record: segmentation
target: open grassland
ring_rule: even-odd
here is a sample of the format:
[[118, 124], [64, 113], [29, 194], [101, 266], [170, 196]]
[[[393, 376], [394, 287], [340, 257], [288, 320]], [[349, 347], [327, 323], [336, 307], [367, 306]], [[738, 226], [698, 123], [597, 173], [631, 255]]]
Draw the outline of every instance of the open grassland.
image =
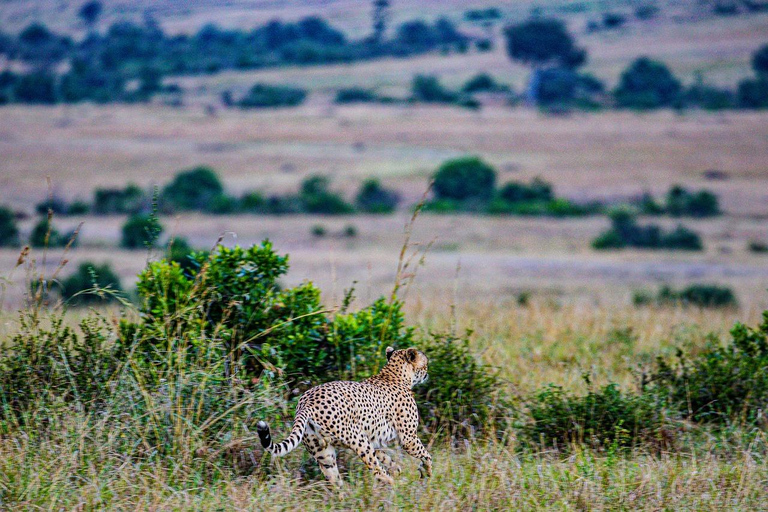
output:
[[[179, 169], [201, 164], [212, 165], [221, 175], [226, 187], [235, 196], [253, 188], [269, 193], [295, 191], [303, 178], [316, 172], [332, 177], [336, 186], [351, 196], [363, 180], [374, 176], [403, 193], [406, 203], [416, 202], [426, 188], [430, 176], [442, 161], [469, 153], [481, 156], [499, 169], [499, 181], [524, 180], [539, 176], [553, 183], [558, 194], [577, 201], [626, 198], [646, 191], [663, 194], [670, 185], [707, 186], [720, 196], [724, 211], [738, 215], [765, 215], [768, 192], [768, 115], [763, 113], [679, 114], [664, 112], [641, 115], [625, 112], [609, 112], [552, 118], [524, 109], [491, 109], [475, 113], [450, 108], [365, 106], [337, 108], [310, 106], [278, 112], [247, 112], [228, 110], [209, 117], [199, 108], [177, 109], [157, 106], [103, 107], [84, 105], [52, 108], [10, 107], [0, 108], [0, 177], [4, 202], [27, 210], [46, 197], [46, 176], [53, 177], [53, 190], [67, 198], [89, 199], [95, 187], [124, 186], [129, 180], [144, 186], [165, 184]], [[713, 169], [726, 172], [726, 181], [706, 181], [703, 173]]]
[[[656, 450], [639, 447], [630, 451], [530, 451], [510, 432], [500, 441], [469, 441], [451, 445], [423, 434], [435, 458], [434, 476], [429, 481], [419, 480], [415, 462], [401, 454], [404, 470], [393, 490], [377, 486], [354, 455], [342, 453], [342, 470], [348, 486], [342, 491], [332, 490], [325, 484], [302, 448], [277, 463], [263, 456], [254, 435], [236, 434], [229, 444], [245, 455], [245, 462], [234, 467], [209, 458], [211, 447], [194, 445], [194, 437], [177, 439], [182, 449], [177, 455], [151, 455], [140, 443], [153, 443], [151, 431], [141, 431], [139, 419], [116, 417], [109, 411], [86, 415], [74, 407], [53, 408], [47, 417], [26, 419], [41, 426], [32, 433], [19, 425], [2, 425], [6, 432], [0, 439], [0, 503], [10, 509], [63, 508], [142, 510], [216, 509], [261, 510], [312, 509], [335, 510], [379, 509], [384, 510], [505, 510], [516, 508], [531, 510], [757, 510], [767, 507], [765, 487], [768, 476], [765, 433], [737, 428], [711, 436], [684, 422], [677, 425], [675, 449]], [[622, 306], [559, 305], [548, 300], [535, 300], [526, 307], [509, 302], [454, 302], [436, 296], [416, 298], [407, 304], [410, 323], [422, 330], [475, 328], [471, 346], [481, 360], [498, 368], [507, 392], [520, 398], [550, 383], [583, 393], [585, 373], [595, 385], [616, 381], [628, 390], [636, 386], [640, 372], [658, 356], [669, 357], [679, 347], [694, 355], [710, 333], [722, 336], [737, 318], [754, 324], [759, 316], [756, 308], [716, 312], [677, 308], [639, 309]], [[13, 314], [3, 314], [0, 336], [4, 339], [18, 327]], [[68, 312], [68, 321], [73, 323], [87, 312]], [[138, 437], [139, 446], [126, 446], [125, 439]], [[171, 406], [159, 401], [154, 415]]]

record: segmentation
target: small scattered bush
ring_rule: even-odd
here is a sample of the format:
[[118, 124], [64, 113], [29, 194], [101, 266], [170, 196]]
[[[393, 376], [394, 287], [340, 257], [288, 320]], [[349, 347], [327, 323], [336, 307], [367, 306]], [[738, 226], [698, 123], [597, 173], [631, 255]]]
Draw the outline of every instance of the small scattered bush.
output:
[[466, 81], [461, 90], [465, 93], [470, 94], [478, 92], [507, 92], [511, 89], [508, 86], [498, 83], [492, 76], [486, 73], [479, 73]]
[[538, 392], [528, 400], [528, 411], [531, 421], [523, 427], [524, 436], [529, 442], [546, 447], [553, 447], [565, 450], [574, 445], [584, 445], [597, 449], [610, 449], [649, 444], [658, 446], [664, 439], [664, 419], [662, 410], [650, 395], [637, 395], [622, 392], [616, 384], [610, 384], [599, 390], [590, 389], [586, 395], [580, 396], [569, 393], [557, 386], [550, 386]]
[[175, 176], [174, 180], [163, 188], [160, 198], [163, 209], [170, 211], [180, 211], [191, 210], [210, 211], [214, 199], [224, 195], [224, 188], [216, 172], [209, 167], [200, 166], [179, 173]]
[[353, 87], [351, 88], [340, 89], [336, 92], [335, 103], [339, 104], [358, 103], [371, 103], [379, 101], [380, 99], [374, 91], [357, 87]]
[[641, 57], [635, 61], [622, 73], [618, 87], [614, 90], [614, 96], [619, 107], [623, 107], [639, 109], [650, 109], [673, 106], [679, 99], [682, 86], [665, 64], [654, 61], [646, 57]]
[[651, 303], [655, 303], [659, 305], [672, 305], [695, 306], [705, 308], [717, 308], [736, 307], [738, 304], [736, 297], [732, 289], [715, 285], [699, 284], [695, 284], [678, 291], [666, 286], [661, 288], [655, 297], [646, 292], [635, 292], [633, 301], [637, 305], [645, 305]]
[[666, 212], [673, 216], [681, 216], [704, 217], [715, 216], [721, 213], [719, 207], [717, 196], [712, 192], [705, 190], [693, 193], [678, 185], [674, 185], [669, 191], [667, 195], [666, 208]]
[[610, 29], [619, 28], [625, 24], [627, 20], [623, 14], [615, 12], [607, 12], [603, 14], [603, 25], [606, 29]]
[[768, 108], [768, 78], [764, 77], [759, 77], [755, 79], [745, 79], [739, 83], [737, 94], [739, 107], [751, 109], [763, 109]]
[[383, 187], [377, 179], [368, 179], [362, 185], [356, 197], [355, 203], [358, 209], [363, 212], [380, 214], [393, 212], [396, 209], [400, 199], [398, 193]]
[[723, 346], [718, 339], [711, 337], [706, 347], [695, 356], [687, 357], [679, 350], [675, 362], [669, 363], [662, 359], [658, 359], [658, 368], [649, 377], [648, 389], [669, 404], [670, 408], [674, 408], [684, 417], [698, 422], [723, 424], [732, 422], [754, 424], [763, 412], [768, 397], [768, 310], [763, 315], [763, 322], [756, 328], [750, 328], [738, 322], [731, 331], [731, 341]]
[[308, 213], [332, 215], [348, 214], [353, 212], [354, 208], [348, 203], [338, 194], [329, 190], [330, 180], [325, 176], [314, 175], [305, 179], [302, 183], [299, 197], [301, 201], [303, 211]]
[[[443, 334], [434, 334], [417, 345], [429, 359], [429, 379], [426, 384], [415, 388], [420, 415], [426, 426], [431, 432], [442, 431], [452, 437], [461, 437], [470, 438], [481, 432], [495, 432], [502, 436], [509, 425], [511, 406], [504, 394], [502, 382], [493, 368], [479, 362], [470, 351], [468, 343], [469, 332], [463, 339]], [[406, 344], [402, 344], [397, 348], [404, 348]]]
[[75, 236], [73, 232], [62, 234], [53, 226], [48, 217], [42, 217], [33, 228], [30, 234], [29, 242], [30, 246], [39, 248], [44, 247], [54, 248], [55, 247], [65, 247]]
[[154, 216], [144, 215], [134, 215], [127, 220], [122, 229], [121, 246], [128, 249], [136, 249], [148, 247], [156, 242], [163, 229], [159, 222]]
[[[100, 265], [90, 262], [85, 262], [80, 264], [76, 271], [61, 282], [61, 289], [62, 297], [72, 305], [80, 305], [106, 303], [116, 299], [112, 292], [120, 292], [122, 289], [119, 278], [108, 263]], [[107, 292], [89, 293], [96, 290], [107, 290]]]
[[309, 232], [313, 235], [312, 236], [320, 238], [321, 237], [325, 237], [327, 233], [326, 229], [323, 225], [319, 224], [314, 224]]
[[747, 247], [750, 252], [757, 253], [768, 253], [768, 242], [766, 242], [755, 240], [750, 240]]
[[412, 100], [420, 102], [431, 103], [454, 103], [460, 98], [458, 94], [443, 87], [437, 77], [425, 75], [416, 75], [412, 81], [411, 94]]
[[496, 171], [488, 164], [477, 157], [465, 157], [448, 161], [442, 164], [434, 176], [434, 191], [437, 198], [461, 201], [470, 200], [487, 200], [491, 198], [494, 192], [496, 179]]
[[99, 188], [94, 191], [93, 212], [100, 215], [117, 214], [134, 214], [138, 213], [143, 209], [146, 198], [142, 189], [137, 185], [130, 183], [124, 189], [114, 188]]
[[307, 91], [301, 88], [263, 84], [259, 83], [254, 85], [249, 91], [237, 104], [242, 108], [267, 108], [290, 107], [298, 106], [306, 100]]
[[620, 249], [629, 247], [649, 249], [690, 250], [703, 250], [703, 245], [698, 234], [679, 224], [673, 231], [665, 232], [657, 225], [640, 226], [636, 223], [634, 215], [628, 210], [623, 209], [612, 212], [610, 216], [612, 224], [611, 228], [600, 235], [592, 242], [592, 247], [599, 250], [612, 249]]
[[14, 247], [20, 244], [18, 227], [17, 227], [13, 211], [6, 207], [0, 205], [0, 247]]
[[345, 226], [343, 233], [344, 236], [348, 238], [353, 238], [357, 236], [358, 235], [358, 231], [356, 227], [355, 226], [350, 224], [350, 225]]

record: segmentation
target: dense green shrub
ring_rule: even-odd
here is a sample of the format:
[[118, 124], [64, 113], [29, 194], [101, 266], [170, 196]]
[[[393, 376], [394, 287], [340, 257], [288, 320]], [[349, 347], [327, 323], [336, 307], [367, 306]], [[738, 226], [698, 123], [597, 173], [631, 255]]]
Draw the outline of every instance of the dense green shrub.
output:
[[537, 96], [539, 106], [547, 108], [557, 107], [568, 108], [572, 107], [595, 108], [599, 106], [598, 96], [603, 93], [604, 85], [596, 78], [590, 75], [577, 73], [573, 68], [564, 67], [552, 67], [541, 70], [537, 73], [538, 77], [532, 92]]
[[411, 97], [413, 101], [429, 103], [455, 103], [459, 98], [458, 94], [445, 88], [440, 82], [438, 78], [434, 76], [422, 75], [416, 75], [412, 81], [411, 92]]
[[140, 301], [141, 322], [137, 324], [124, 323], [121, 329], [121, 346], [135, 354], [143, 354], [151, 362], [171, 338], [178, 340], [183, 332], [186, 350], [196, 353], [206, 348], [200, 341], [215, 338], [223, 343], [230, 372], [243, 372], [243, 376], [281, 375], [298, 387], [338, 379], [359, 379], [374, 375], [386, 362], [384, 348], [418, 346], [430, 357], [430, 381], [417, 390], [429, 428], [454, 435], [467, 435], [491, 428], [498, 429], [509, 416], [500, 381], [490, 370], [472, 357], [466, 341], [443, 336], [432, 336], [424, 340], [417, 339], [414, 329], [406, 326], [401, 301], [381, 299], [357, 311], [349, 311], [353, 298], [351, 290], [345, 297], [340, 311], [331, 317], [321, 304], [319, 290], [310, 283], [284, 289], [277, 282], [288, 270], [288, 257], [277, 255], [269, 242], [248, 249], [219, 247], [212, 255], [193, 254], [199, 265], [185, 274], [177, 264], [163, 260], [151, 263], [140, 275], [137, 285]]
[[622, 73], [619, 84], [613, 93], [618, 106], [639, 109], [650, 109], [673, 106], [679, 100], [681, 85], [664, 63], [654, 61], [646, 57], [641, 57], [635, 61]]
[[521, 182], [508, 182], [499, 189], [498, 196], [509, 203], [513, 203], [537, 201], [549, 201], [553, 199], [553, 189], [551, 184], [537, 177], [528, 184]]
[[763, 109], [768, 108], [768, 78], [764, 77], [759, 77], [755, 79], [745, 79], [739, 83], [737, 94], [739, 106], [743, 108], [754, 109]]
[[240, 199], [239, 208], [242, 212], [261, 213], [265, 211], [267, 201], [261, 193], [254, 191], [245, 193]]
[[353, 87], [349, 88], [344, 88], [340, 89], [336, 92], [335, 103], [341, 104], [354, 103], [371, 103], [379, 101], [380, 99], [374, 91], [358, 87]]
[[757, 253], [768, 253], [768, 243], [757, 240], [749, 240], [747, 247], [750, 252]]
[[699, 284], [694, 284], [680, 290], [675, 290], [667, 286], [662, 287], [655, 297], [645, 292], [636, 292], [633, 300], [636, 305], [643, 305], [653, 302], [659, 305], [674, 305], [695, 306], [705, 308], [737, 307], [738, 303], [735, 295], [729, 287], [724, 287], [715, 285]]
[[670, 363], [660, 358], [657, 369], [649, 378], [648, 388], [683, 416], [699, 422], [714, 423], [738, 422], [753, 423], [761, 416], [768, 398], [768, 311], [763, 313], [763, 322], [756, 329], [737, 323], [731, 331], [731, 341], [723, 346], [718, 339], [712, 337], [706, 347], [695, 355], [687, 357], [679, 350], [676, 361]]
[[57, 230], [47, 216], [41, 218], [35, 225], [30, 233], [29, 244], [33, 247], [62, 247], [67, 245], [74, 236], [74, 232], [62, 234]]
[[201, 166], [178, 173], [172, 182], [165, 186], [160, 197], [163, 208], [170, 211], [198, 210], [209, 211], [212, 207], [213, 199], [224, 195], [224, 188], [216, 172], [209, 167]]
[[0, 205], [0, 247], [13, 247], [18, 246], [20, 242], [19, 237], [19, 232], [13, 211], [6, 207]]
[[[107, 262], [101, 265], [90, 262], [82, 262], [75, 272], [61, 282], [61, 289], [62, 297], [72, 305], [79, 305], [105, 303], [115, 300], [115, 296], [110, 292], [120, 292], [122, 289], [119, 278]], [[94, 289], [107, 290], [107, 293], [87, 293]]]
[[[493, 368], [479, 362], [470, 351], [468, 343], [469, 332], [465, 338], [459, 338], [443, 334], [433, 334], [418, 345], [429, 359], [429, 379], [427, 383], [415, 388], [421, 418], [430, 431], [442, 431], [453, 437], [472, 437], [479, 432], [491, 432], [501, 436], [509, 425], [511, 408], [503, 389], [503, 383]], [[403, 344], [397, 348], [403, 348], [407, 345]]]
[[508, 86], [498, 83], [492, 76], [486, 73], [479, 73], [466, 81], [461, 90], [465, 93], [471, 94], [478, 92], [507, 92], [511, 90]]
[[640, 444], [663, 445], [665, 439], [663, 410], [651, 395], [623, 393], [616, 384], [610, 384], [599, 390], [590, 389], [586, 395], [580, 396], [569, 393], [557, 386], [549, 386], [528, 399], [528, 413], [531, 421], [523, 427], [524, 436], [530, 442], [547, 447], [566, 449], [575, 444], [590, 446], [597, 449], [611, 449], [621, 447], [632, 447]]
[[698, 234], [680, 225], [671, 231], [666, 232], [656, 225], [641, 226], [637, 224], [634, 215], [626, 209], [620, 209], [611, 213], [611, 228], [600, 235], [592, 242], [593, 248], [601, 250], [606, 249], [619, 249], [627, 247], [654, 249], [703, 250], [703, 245]]
[[313, 175], [305, 179], [302, 183], [299, 197], [302, 205], [302, 210], [308, 213], [335, 215], [352, 213], [355, 209], [338, 194], [329, 189], [330, 181], [327, 177], [317, 175]]
[[124, 188], [98, 188], [94, 191], [93, 208], [93, 213], [102, 215], [113, 214], [135, 214], [141, 211], [146, 201], [145, 195], [142, 189], [137, 185], [130, 183]]
[[142, 215], [134, 215], [128, 219], [122, 228], [121, 246], [128, 249], [135, 249], [144, 248], [150, 246], [156, 242], [163, 229], [159, 222], [154, 216]]
[[445, 162], [439, 168], [434, 177], [434, 191], [437, 198], [461, 201], [472, 200], [478, 200], [485, 201], [491, 198], [494, 192], [496, 179], [496, 172], [494, 168], [477, 157], [464, 157]]
[[258, 83], [253, 86], [249, 91], [237, 104], [243, 108], [266, 108], [291, 107], [300, 105], [305, 99], [308, 92], [304, 89], [294, 87], [280, 86]]
[[704, 217], [719, 215], [720, 211], [717, 196], [712, 192], [705, 190], [693, 193], [678, 185], [676, 185], [669, 189], [666, 200], [666, 212], [673, 216], [681, 216]]
[[367, 179], [361, 186], [356, 197], [355, 204], [360, 211], [368, 213], [390, 213], [395, 210], [399, 202], [399, 196], [397, 192], [388, 189], [382, 186], [378, 180], [374, 179]]

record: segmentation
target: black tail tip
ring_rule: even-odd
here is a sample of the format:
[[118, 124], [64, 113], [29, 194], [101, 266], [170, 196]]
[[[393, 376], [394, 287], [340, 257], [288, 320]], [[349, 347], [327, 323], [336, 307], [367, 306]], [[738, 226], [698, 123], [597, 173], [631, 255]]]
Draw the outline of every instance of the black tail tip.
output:
[[272, 443], [271, 439], [270, 430], [267, 424], [263, 420], [256, 423], [256, 427], [261, 443], [264, 448], [268, 448]]

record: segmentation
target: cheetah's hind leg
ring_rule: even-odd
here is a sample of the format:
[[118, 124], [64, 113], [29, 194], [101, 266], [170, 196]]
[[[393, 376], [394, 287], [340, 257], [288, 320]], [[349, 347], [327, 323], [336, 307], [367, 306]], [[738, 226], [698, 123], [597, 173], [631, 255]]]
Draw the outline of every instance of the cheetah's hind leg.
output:
[[401, 473], [402, 469], [400, 465], [396, 463], [388, 453], [382, 449], [377, 449], [375, 452], [375, 456], [379, 461], [386, 469], [390, 476], [397, 477]]
[[321, 436], [315, 435], [305, 435], [303, 441], [307, 450], [317, 462], [326, 479], [334, 485], [338, 487], [342, 486], [343, 482], [340, 476], [337, 464], [336, 450], [334, 446], [326, 442]]

